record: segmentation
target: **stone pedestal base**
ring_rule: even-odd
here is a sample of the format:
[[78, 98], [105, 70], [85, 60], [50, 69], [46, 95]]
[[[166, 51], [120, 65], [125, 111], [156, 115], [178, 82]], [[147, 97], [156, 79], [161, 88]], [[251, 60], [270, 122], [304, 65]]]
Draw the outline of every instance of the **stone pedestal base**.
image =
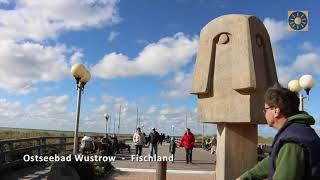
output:
[[158, 161], [160, 162], [155, 162], [157, 163], [156, 166], [156, 180], [166, 180], [167, 163], [166, 161], [165, 161]]
[[216, 156], [217, 161], [216, 168], [216, 180], [234, 180], [247, 170], [253, 167], [257, 162], [257, 124], [237, 123], [217, 123], [217, 147]]

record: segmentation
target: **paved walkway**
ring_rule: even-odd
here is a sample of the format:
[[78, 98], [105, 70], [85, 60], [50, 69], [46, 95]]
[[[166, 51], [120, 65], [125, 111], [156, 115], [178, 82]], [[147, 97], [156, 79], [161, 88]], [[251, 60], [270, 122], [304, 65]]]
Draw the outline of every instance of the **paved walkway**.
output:
[[[215, 162], [215, 156], [211, 155], [209, 151], [206, 151], [200, 148], [195, 148], [193, 151], [193, 164], [185, 164], [185, 153], [183, 148], [178, 148], [176, 154], [176, 158], [175, 163], [168, 162], [167, 167], [167, 180], [174, 180], [178, 179], [185, 180], [199, 180], [197, 179], [206, 180], [213, 180], [215, 175]], [[116, 180], [129, 180], [134, 179], [141, 180], [139, 179], [147, 180], [151, 180], [155, 179], [155, 174], [156, 162], [139, 162], [131, 160], [131, 155], [127, 153], [118, 155], [118, 160], [112, 163], [117, 169], [112, 175], [109, 179]], [[158, 155], [163, 156], [169, 156], [168, 151], [168, 144], [164, 144], [161, 146], [159, 146], [159, 151]], [[143, 156], [147, 156], [149, 152], [148, 148], [143, 148]], [[133, 148], [131, 152], [136, 152]]]
[[[215, 167], [214, 160], [215, 162], [215, 157], [208, 152], [200, 148], [195, 148], [193, 151], [193, 164], [185, 164], [185, 153], [183, 148], [178, 148], [176, 152], [176, 156], [175, 163], [168, 162], [167, 167], [167, 180], [177, 180], [175, 179], [184, 180], [195, 180], [199, 179], [204, 180], [213, 180]], [[108, 179], [119, 180], [151, 180], [155, 179], [156, 166], [156, 162], [142, 162], [132, 161], [131, 158], [132, 153], [136, 151], [132, 147], [131, 155], [127, 152], [117, 155], [117, 160], [111, 164], [116, 168], [116, 169]], [[30, 167], [13, 173], [1, 178], [8, 179], [36, 180], [46, 179], [51, 167], [47, 165], [36, 166]], [[169, 156], [168, 151], [169, 147], [166, 143], [161, 146], [159, 144], [159, 149], [158, 156]], [[149, 152], [148, 148], [143, 148], [143, 156], [147, 156]]]
[[[156, 176], [155, 172], [136, 172], [120, 171], [116, 171], [112, 174], [113, 175], [107, 179], [114, 180], [152, 180], [156, 179], [155, 174]], [[166, 180], [214, 180], [215, 174], [214, 172], [204, 174], [194, 173], [186, 173], [172, 172], [168, 171], [166, 175]]]
[[[206, 151], [201, 148], [194, 148], [193, 151], [193, 164], [186, 164], [185, 161], [185, 153], [184, 148], [177, 148], [176, 150], [175, 159], [175, 163], [169, 162], [168, 162], [167, 166], [169, 167], [166, 169], [196, 170], [207, 171], [214, 171], [215, 169], [215, 156], [209, 153], [211, 152], [207, 151]], [[131, 159], [131, 155], [133, 155], [135, 151], [133, 147], [132, 146], [131, 154], [127, 153], [117, 155], [117, 160], [111, 164], [117, 168], [130, 168], [151, 169], [155, 169], [157, 163], [153, 162], [142, 162], [132, 161]], [[159, 145], [158, 155], [161, 156], [171, 156], [168, 152], [169, 146], [166, 142], [161, 146]], [[148, 156], [149, 152], [148, 148], [144, 147], [143, 149], [142, 156]]]

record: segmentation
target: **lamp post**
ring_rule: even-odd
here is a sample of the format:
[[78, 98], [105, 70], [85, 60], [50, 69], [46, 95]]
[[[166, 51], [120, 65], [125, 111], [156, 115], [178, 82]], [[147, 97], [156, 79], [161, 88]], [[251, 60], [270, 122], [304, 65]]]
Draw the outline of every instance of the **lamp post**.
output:
[[104, 114], [104, 115], [106, 122], [106, 137], [108, 133], [108, 121], [110, 117], [111, 116], [107, 113]]
[[[311, 88], [314, 86], [314, 80], [312, 76], [310, 75], [304, 75], [298, 80], [291, 80], [288, 84], [288, 88], [292, 91], [296, 93], [299, 93], [299, 97], [300, 103], [299, 110], [302, 111], [304, 110], [304, 99], [305, 99], [309, 100], [309, 96]], [[307, 96], [303, 96], [302, 92], [301, 94], [300, 92], [302, 88], [305, 90]]]
[[204, 148], [204, 122], [202, 125], [202, 148]]
[[114, 120], [114, 124], [113, 128], [114, 126], [113, 131], [113, 137], [115, 137], [115, 133], [116, 133], [115, 129], [116, 125], [116, 119], [114, 118], [113, 122]]
[[139, 125], [138, 122], [139, 114], [139, 110], [137, 105], [136, 117], [137, 115], [136, 120], [136, 125], [135, 129], [137, 129]]
[[186, 129], [188, 128], [188, 125], [187, 122], [188, 124], [187, 119], [187, 114], [186, 112], [186, 117], [185, 121]]
[[76, 81], [76, 85], [78, 93], [77, 98], [77, 105], [76, 120], [74, 136], [74, 141], [73, 154], [76, 154], [78, 151], [78, 138], [79, 122], [80, 112], [81, 96], [84, 90], [84, 88], [87, 82], [91, 79], [91, 75], [89, 71], [81, 64], [74, 64], [71, 69], [71, 73], [74, 77]]
[[119, 116], [118, 129], [118, 137], [120, 134], [120, 122], [121, 110], [121, 106], [120, 104], [119, 112]]
[[111, 134], [110, 127], [111, 129], [112, 117], [110, 114], [109, 120], [108, 123], [109, 121], [108, 130], [109, 134]]
[[174, 137], [174, 127], [176, 126], [172, 125], [172, 137]]

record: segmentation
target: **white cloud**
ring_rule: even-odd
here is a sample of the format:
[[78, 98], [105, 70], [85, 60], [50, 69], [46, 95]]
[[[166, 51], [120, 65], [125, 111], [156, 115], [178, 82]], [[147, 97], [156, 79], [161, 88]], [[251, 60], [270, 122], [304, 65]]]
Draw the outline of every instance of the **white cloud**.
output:
[[273, 51], [276, 63], [279, 82], [280, 81], [285, 87], [289, 81], [293, 79], [297, 79], [303, 74], [309, 74], [320, 75], [320, 60], [319, 62], [320, 54], [320, 48], [315, 46], [310, 42], [305, 42], [297, 48], [303, 51], [298, 55], [294, 61], [290, 61], [286, 63], [281, 60], [288, 58], [287, 57], [287, 52], [291, 50], [283, 46], [281, 42], [282, 41], [291, 37], [296, 33], [288, 31], [287, 26], [287, 21], [277, 21], [271, 18], [266, 18], [263, 22], [267, 29], [269, 33], [272, 44]]
[[[118, 0], [70, 0], [66, 1], [62, 0], [48, 1], [17, 0], [13, 2], [13, 9], [0, 9], [0, 90], [4, 90], [12, 93], [27, 94], [37, 90], [35, 84], [48, 81], [59, 81], [63, 79], [68, 72], [69, 66], [75, 63], [81, 63], [84, 55], [80, 50], [69, 50], [63, 45], [42, 45], [40, 41], [58, 37], [59, 33], [63, 31], [79, 30], [91, 27], [99, 27], [103, 25], [118, 23], [120, 19], [117, 8]], [[69, 52], [73, 53], [70, 58], [70, 65], [66, 57]], [[2, 1], [2, 3], [9, 3], [9, 1]]]
[[70, 58], [70, 65], [73, 65], [79, 63], [83, 63], [82, 57], [83, 59], [84, 55], [82, 52], [78, 51], [77, 51], [75, 52], [74, 52], [72, 56]]
[[[168, 105], [166, 105], [154, 106], [154, 105], [149, 108], [153, 110], [151, 110], [147, 112], [144, 116], [144, 122], [146, 122], [145, 126], [144, 126], [146, 130], [151, 129], [149, 128], [155, 127], [161, 131], [159, 132], [163, 132], [171, 134], [172, 132], [172, 125], [174, 125], [175, 129], [175, 135], [182, 135], [185, 129], [186, 123], [191, 130], [199, 135], [202, 131], [202, 125], [197, 119], [197, 112], [194, 112], [194, 109], [190, 109], [185, 107], [180, 107]], [[205, 129], [207, 130], [207, 134], [214, 134], [216, 131], [215, 126], [210, 124], [205, 124]]]
[[171, 90], [163, 91], [161, 93], [161, 97], [163, 97], [167, 99], [180, 99], [190, 96], [192, 81], [193, 74], [192, 73], [176, 72], [174, 78], [169, 80], [166, 84], [169, 88]]
[[304, 54], [298, 55], [292, 64], [284, 66], [285, 65], [281, 65], [277, 67], [278, 76], [279, 80], [282, 84], [286, 86], [289, 81], [293, 79], [298, 79], [303, 74], [309, 74], [320, 75], [320, 63], [319, 58], [320, 60], [320, 54], [312, 53], [308, 53]]
[[97, 98], [95, 97], [90, 97], [88, 98], [89, 102], [93, 103], [97, 101]]
[[146, 113], [150, 114], [156, 112], [157, 110], [157, 106], [153, 105], [151, 105], [148, 109]]
[[110, 42], [112, 41], [117, 37], [118, 37], [120, 33], [118, 32], [113, 31], [111, 32], [110, 33], [108, 37], [108, 41]]
[[[90, 27], [97, 27], [108, 24], [118, 23], [120, 19], [117, 8], [118, 0], [70, 0], [66, 1], [62, 0], [51, 1], [13, 0], [14, 6], [12, 10], [0, 9], [0, 76], [0, 89], [15, 93], [25, 94], [38, 90], [34, 85], [39, 82], [50, 81], [58, 81], [64, 78], [69, 69], [65, 54], [69, 53], [65, 46], [61, 45], [51, 46], [44, 45], [34, 42], [45, 40], [49, 38], [55, 38], [63, 31], [78, 30]], [[73, 51], [73, 53], [70, 59], [70, 64], [81, 63], [84, 55], [80, 50]], [[9, 1], [2, 1], [2, 3], [9, 3]], [[25, 42], [31, 40], [33, 42]]]
[[0, 89], [15, 93], [26, 94], [36, 89], [32, 86], [36, 83], [43, 81], [58, 81], [64, 78], [68, 68], [65, 58], [64, 54], [66, 50], [64, 46], [44, 46], [40, 44], [32, 43], [27, 42], [18, 44], [11, 41], [0, 41]]
[[123, 104], [128, 104], [129, 102], [123, 97], [118, 97], [107, 95], [103, 95], [102, 98], [101, 98], [104, 103], [110, 104], [114, 104], [114, 105], [116, 109], [119, 108], [120, 105]]
[[318, 74], [320, 74], [320, 55], [315, 53], [308, 53], [306, 54], [298, 55], [295, 61], [292, 66], [292, 67], [296, 72], [301, 73], [305, 73], [303, 74], [310, 72]]
[[0, 118], [2, 119], [0, 122], [0, 126], [5, 127], [20, 127], [25, 128], [48, 129], [72, 130], [74, 126], [74, 122], [75, 116], [73, 113], [67, 112], [67, 108], [70, 102], [70, 97], [66, 95], [62, 95], [60, 96], [52, 96], [44, 97], [40, 98], [33, 103], [26, 107], [21, 105], [20, 102], [11, 102], [5, 99], [0, 99], [0, 109], [1, 113]]
[[21, 105], [20, 102], [10, 102], [6, 99], [0, 99], [0, 117], [1, 121], [7, 121], [9, 119], [13, 119], [19, 116], [19, 109], [21, 109]]
[[150, 43], [146, 40], [142, 39], [137, 39], [136, 41], [137, 43], [146, 45]]
[[178, 33], [171, 37], [166, 37], [161, 39], [156, 43], [152, 43], [146, 46], [139, 54], [139, 56], [131, 60], [125, 55], [113, 52], [104, 56], [102, 60], [92, 68], [92, 74], [97, 77], [109, 79], [119, 77], [126, 77], [146, 75], [154, 75], [159, 76], [167, 74], [169, 72], [176, 70], [191, 61], [192, 57], [195, 55], [197, 47], [198, 37], [189, 38], [182, 33]]
[[270, 37], [270, 41], [271, 39], [272, 43], [274, 43], [278, 42], [289, 37], [292, 33], [288, 31], [287, 26], [288, 26], [286, 21], [276, 21], [275, 19], [269, 18], [265, 18], [263, 22], [265, 26], [268, 31]]
[[[95, 108], [87, 111], [82, 114], [84, 120], [83, 124], [86, 124], [86, 128], [88, 128], [97, 131], [104, 132], [105, 126], [105, 122], [103, 116], [103, 114], [107, 112], [111, 114], [112, 118], [110, 124], [110, 128], [113, 133], [114, 123], [115, 120], [116, 132], [118, 127], [119, 117], [119, 108], [120, 104], [122, 107], [120, 131], [123, 132], [134, 132], [137, 121], [137, 106], [139, 110], [140, 124], [144, 126], [144, 131], [148, 132], [152, 127], [156, 127], [160, 132], [171, 133], [171, 126], [175, 125], [175, 129], [176, 135], [181, 135], [185, 128], [185, 121], [187, 113], [188, 128], [189, 126], [193, 131], [197, 133], [201, 133], [202, 126], [197, 120], [197, 116], [193, 109], [189, 109], [185, 107], [181, 107], [166, 105], [154, 105], [146, 106], [137, 104], [136, 102], [130, 101], [123, 97], [118, 97], [107, 95], [103, 95], [100, 99], [102, 100], [102, 104]], [[211, 134], [215, 132], [214, 127], [206, 124], [206, 128], [210, 131], [207, 132]]]
[[[25, 107], [18, 102], [11, 102], [6, 99], [0, 99], [0, 118], [4, 120], [0, 121], [0, 126], [5, 127], [17, 127], [43, 129], [70, 130], [74, 130], [75, 116], [75, 112], [69, 112], [68, 110], [70, 106], [76, 106], [68, 95], [61, 95], [59, 96], [52, 96], [42, 97], [38, 99], [33, 103]], [[80, 131], [105, 132], [105, 120], [103, 116], [106, 112], [110, 113], [112, 117], [109, 123], [111, 131], [113, 132], [115, 122], [116, 128], [116, 132], [119, 120], [119, 103], [121, 103], [122, 107], [120, 130], [123, 133], [130, 133], [134, 132], [137, 118], [136, 113], [137, 103], [135, 102], [129, 101], [122, 97], [117, 97], [106, 95], [101, 97], [102, 103], [98, 106], [85, 109], [82, 109], [80, 116], [80, 122], [79, 127]], [[153, 105], [145, 107], [138, 105], [139, 109], [140, 125], [144, 124], [144, 129], [148, 134], [149, 128], [156, 127], [160, 132], [171, 133], [171, 126], [175, 125], [175, 135], [181, 135], [185, 128], [186, 113], [187, 115], [188, 127], [190, 127], [193, 132], [201, 133], [202, 125], [197, 121], [195, 112], [192, 111], [195, 109], [189, 109], [185, 107], [181, 107], [166, 105]], [[209, 134], [216, 132], [214, 131], [213, 126], [206, 125]]]
[[307, 42], [303, 42], [301, 46], [299, 47], [302, 51], [307, 53], [310, 52], [314, 52], [320, 54], [320, 47], [314, 46], [315, 45], [311, 42], [309, 41], [305, 41]]
[[53, 96], [43, 97], [37, 100], [35, 104], [29, 106], [25, 109], [29, 112], [32, 113], [33, 116], [52, 117], [53, 117], [56, 115], [62, 114], [66, 113], [66, 111], [68, 103], [70, 103], [70, 97], [66, 95], [63, 95], [59, 96]]
[[61, 31], [68, 30], [78, 30], [89, 27], [101, 26], [107, 24], [111, 24], [118, 23], [121, 19], [118, 14], [117, 6], [118, 0], [66, 0], [44, 1], [22, 0], [16, 0], [14, 9], [10, 10], [0, 9], [0, 35], [1, 39], [18, 40], [22, 40], [29, 39], [39, 41], [49, 38], [56, 38]]
[[0, 0], [0, 4], [8, 4], [10, 1], [11, 0]]
[[287, 39], [291, 36], [293, 35], [293, 33], [288, 31], [287, 26], [287, 22], [285, 21], [278, 21], [272, 18], [265, 18], [263, 22], [269, 34], [272, 46], [273, 51], [274, 59], [276, 62], [280, 62], [282, 60], [287, 57], [286, 52], [287, 51], [285, 47], [279, 43], [282, 42], [280, 41]]

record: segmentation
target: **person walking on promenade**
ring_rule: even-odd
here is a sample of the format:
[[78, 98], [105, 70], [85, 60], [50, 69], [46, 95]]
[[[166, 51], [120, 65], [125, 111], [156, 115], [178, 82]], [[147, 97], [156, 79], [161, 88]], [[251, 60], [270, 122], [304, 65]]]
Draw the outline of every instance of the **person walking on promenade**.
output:
[[186, 163], [189, 164], [187, 163], [192, 163], [192, 152], [195, 141], [195, 139], [193, 133], [192, 134], [189, 128], [187, 128], [180, 142], [179, 147], [184, 146], [186, 154]]
[[153, 152], [157, 157], [158, 144], [160, 136], [158, 132], [157, 132], [155, 128], [152, 128], [152, 129], [149, 135], [150, 151], [150, 156], [153, 156]]
[[136, 131], [133, 136], [133, 140], [135, 147], [136, 151], [135, 149], [135, 154], [139, 156], [141, 156], [142, 152], [142, 146], [143, 146], [145, 142], [145, 138], [143, 132], [142, 134], [141, 130], [139, 126], [136, 130]]
[[175, 155], [175, 153], [177, 145], [175, 142], [175, 138], [173, 137], [172, 137], [170, 142], [169, 149], [169, 153], [173, 156], [173, 160], [172, 163], [174, 163]]
[[216, 151], [217, 141], [216, 137], [213, 136], [210, 142], [211, 146], [211, 154], [215, 154]]
[[263, 112], [269, 126], [279, 130], [273, 140], [271, 154], [265, 158], [254, 167], [240, 176], [237, 180], [262, 179], [268, 178], [269, 180], [273, 179], [286, 180], [313, 180], [320, 179], [320, 157], [319, 153], [320, 145], [320, 138], [310, 126], [314, 125], [315, 121], [313, 117], [306, 112], [298, 110], [299, 104], [299, 99], [295, 93], [277, 84], [275, 86], [268, 89], [265, 94], [264, 99], [264, 107]]
[[162, 133], [160, 133], [159, 143], [162, 147], [162, 143], [164, 140], [164, 134]]

